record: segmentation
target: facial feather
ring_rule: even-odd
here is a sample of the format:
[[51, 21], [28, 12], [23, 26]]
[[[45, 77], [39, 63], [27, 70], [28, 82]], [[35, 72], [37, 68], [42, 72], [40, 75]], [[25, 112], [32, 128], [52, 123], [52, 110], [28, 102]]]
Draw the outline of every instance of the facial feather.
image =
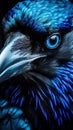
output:
[[[24, 111], [30, 122], [32, 122], [33, 126], [38, 129], [44, 129], [43, 126], [53, 129], [50, 125], [54, 124], [61, 127], [65, 122], [65, 120], [70, 120], [73, 116], [73, 86], [72, 88], [73, 82], [73, 28], [73, 8], [71, 4], [68, 0], [66, 1], [48, 1], [41, 0], [43, 1], [34, 0], [36, 1], [30, 1], [32, 0], [26, 1], [20, 2], [13, 8], [9, 12], [3, 20], [3, 26], [5, 35], [6, 35], [11, 32], [20, 30], [27, 39], [28, 43], [27, 45], [23, 38], [19, 45], [18, 46], [18, 42], [13, 46], [12, 51], [19, 49], [21, 54], [24, 55], [25, 49], [28, 53], [28, 48], [32, 55], [39, 54], [46, 56], [38, 58], [40, 59], [36, 59], [30, 64], [33, 70], [29, 70], [26, 74], [22, 72], [21, 76], [16, 78], [16, 79], [17, 80], [11, 79], [15, 81], [12, 83], [8, 80], [9, 88], [8, 86], [6, 90], [6, 85], [7, 84], [3, 83], [4, 88], [1, 88], [1, 91], [4, 91], [4, 95], [8, 95], [7, 99], [11, 98], [10, 99], [11, 104], [15, 104], [20, 106]], [[59, 47], [53, 50], [49, 49], [46, 48], [45, 43], [48, 36], [55, 33], [59, 33], [61, 37], [61, 41]], [[19, 83], [18, 81], [19, 77], [20, 79]], [[16, 87], [17, 91], [14, 91]], [[20, 93], [18, 94], [16, 96], [16, 93]], [[41, 123], [43, 123], [42, 126]], [[21, 47], [23, 46], [24, 48]], [[25, 47], [28, 46], [30, 47]]]

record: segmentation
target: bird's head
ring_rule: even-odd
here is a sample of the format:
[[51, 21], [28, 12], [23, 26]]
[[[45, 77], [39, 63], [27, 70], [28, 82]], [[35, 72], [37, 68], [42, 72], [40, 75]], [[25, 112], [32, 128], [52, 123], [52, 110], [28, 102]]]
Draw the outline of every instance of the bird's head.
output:
[[[54, 117], [55, 119], [59, 119], [58, 121], [59, 125], [62, 121], [63, 116], [68, 116], [68, 111], [72, 112], [73, 104], [72, 106], [73, 95], [72, 90], [73, 92], [72, 86], [73, 80], [73, 5], [67, 0], [63, 1], [59, 1], [43, 0], [42, 1], [36, 0], [34, 1], [30, 0], [26, 0], [18, 3], [15, 7], [11, 9], [3, 20], [3, 23], [2, 23], [4, 31], [5, 37], [5, 44], [2, 50], [1, 49], [0, 60], [0, 82], [2, 82], [14, 76], [16, 76], [22, 74], [27, 81], [32, 81], [35, 85], [35, 89], [32, 85], [31, 90], [31, 94], [33, 98], [32, 99], [31, 103], [32, 105], [35, 99], [35, 107], [37, 110], [37, 103], [40, 108], [42, 112], [46, 119], [50, 118], [48, 117], [49, 113], [54, 113]], [[65, 110], [67, 109], [67, 113], [64, 114], [60, 106]], [[34, 95], [36, 96], [34, 100]], [[58, 114], [59, 116], [61, 118], [58, 118]], [[68, 91], [69, 89], [69, 93], [68, 95]]]
[[51, 2], [47, 0], [45, 3], [44, 0], [40, 2], [38, 0], [33, 2], [24, 0], [26, 1], [22, 2], [19, 2], [15, 7], [11, 9], [3, 20], [2, 25], [3, 23], [3, 28], [5, 35], [5, 43], [3, 48], [0, 53], [0, 67], [1, 65], [0, 72], [0, 82], [1, 82], [12, 77], [20, 74], [24, 74], [24, 76], [26, 72], [30, 72], [30, 71], [39, 73], [40, 74], [45, 76], [46, 75], [50, 77], [56, 75], [62, 63], [64, 63], [68, 61], [73, 60], [73, 33], [72, 27], [73, 23], [72, 22], [73, 18], [72, 13], [72, 9], [73, 9], [70, 3], [68, 4], [64, 2], [60, 2], [60, 0], [57, 4], [56, 1]]

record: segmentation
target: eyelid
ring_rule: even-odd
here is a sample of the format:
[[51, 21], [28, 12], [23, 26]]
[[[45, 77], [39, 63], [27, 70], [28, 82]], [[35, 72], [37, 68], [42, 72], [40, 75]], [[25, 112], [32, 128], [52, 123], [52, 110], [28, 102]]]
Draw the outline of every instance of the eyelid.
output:
[[53, 37], [51, 36], [58, 35], [60, 40], [61, 37], [60, 33], [56, 32], [58, 33], [53, 33], [46, 38], [48, 38]]

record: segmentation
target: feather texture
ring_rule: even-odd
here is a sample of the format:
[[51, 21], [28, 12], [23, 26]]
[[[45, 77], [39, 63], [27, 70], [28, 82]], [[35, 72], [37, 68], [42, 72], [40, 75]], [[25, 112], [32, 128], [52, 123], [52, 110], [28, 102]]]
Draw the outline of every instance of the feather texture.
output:
[[[20, 111], [24, 112], [25, 117], [21, 116], [23, 117], [23, 121], [20, 121], [24, 124], [18, 124], [24, 126], [23, 129], [25, 129], [25, 125], [26, 125], [25, 121], [26, 117], [28, 121], [31, 125], [31, 128], [29, 124], [27, 128], [27, 129], [40, 130], [48, 129], [53, 130], [61, 129], [62, 130], [67, 128], [71, 130], [71, 126], [73, 118], [73, 6], [70, 2], [69, 0], [56, 1], [56, 0], [53, 1], [49, 0], [43, 0], [41, 1], [37, 0], [31, 1], [33, 0], [24, 0], [24, 1], [17, 3], [8, 13], [3, 19], [3, 20], [2, 24], [5, 36], [5, 45], [3, 50], [1, 52], [2, 55], [4, 49], [6, 49], [5, 46], [6, 46], [12, 43], [12, 45], [10, 51], [14, 55], [14, 52], [18, 50], [18, 52], [19, 56], [17, 57], [20, 61], [19, 57], [23, 55], [24, 62], [27, 58], [29, 62], [29, 69], [26, 70], [24, 64], [24, 71], [19, 65], [19, 71], [15, 70], [16, 69], [11, 68], [11, 72], [6, 73], [5, 77], [0, 80], [1, 83], [0, 88], [1, 98], [3, 98], [10, 103], [10, 109], [8, 106], [8, 111], [11, 110], [10, 115], [12, 110], [13, 112], [13, 107], [11, 106], [15, 106], [15, 110], [19, 108], [21, 110], [17, 110], [17, 115], [19, 116]], [[46, 38], [53, 34], [57, 33], [58, 32], [60, 34], [61, 38], [60, 46], [54, 50], [48, 49], [45, 47]], [[29, 58], [35, 58], [30, 62]], [[12, 65], [15, 61], [8, 60], [12, 63]], [[8, 80], [4, 81], [3, 82], [4, 78]], [[25, 38], [21, 38], [22, 35]], [[28, 64], [26, 64], [26, 65], [28, 69]], [[11, 56], [14, 56], [16, 60], [16, 57], [13, 55]], [[12, 73], [13, 76], [11, 76], [11, 73]], [[7, 61], [6, 59], [6, 63], [7, 65]], [[18, 73], [16, 76], [16, 72]], [[25, 55], [28, 54], [29, 52], [29, 55]], [[6, 76], [9, 75], [9, 77]]]

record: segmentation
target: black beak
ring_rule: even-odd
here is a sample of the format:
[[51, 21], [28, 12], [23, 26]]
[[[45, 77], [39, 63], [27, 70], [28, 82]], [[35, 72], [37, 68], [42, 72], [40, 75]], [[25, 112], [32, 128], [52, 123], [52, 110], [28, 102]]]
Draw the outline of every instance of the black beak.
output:
[[16, 50], [17, 49], [12, 49], [14, 45], [15, 47], [16, 41], [17, 43], [20, 39], [24, 39], [25, 35], [24, 37], [24, 34], [17, 32], [19, 33], [15, 33], [15, 34], [9, 41], [7, 40], [4, 47], [1, 52], [0, 55], [0, 83], [3, 82], [3, 81], [8, 79], [14, 76], [16, 76], [20, 74], [24, 73], [30, 70], [31, 70], [31, 62], [41, 57], [40, 56], [39, 54], [37, 55], [32, 55], [30, 51], [26, 51], [26, 48], [23, 55], [23, 53], [19, 53], [22, 51], [20, 49]]

